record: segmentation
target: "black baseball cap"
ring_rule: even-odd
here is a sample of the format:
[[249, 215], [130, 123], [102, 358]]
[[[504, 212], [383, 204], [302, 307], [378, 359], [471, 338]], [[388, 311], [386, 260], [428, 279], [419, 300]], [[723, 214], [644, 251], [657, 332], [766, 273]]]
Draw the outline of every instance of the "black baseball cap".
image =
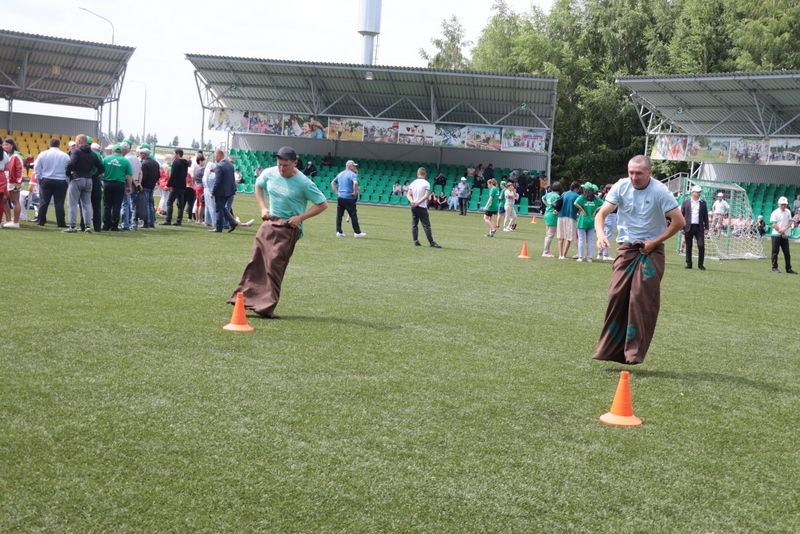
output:
[[297, 160], [297, 155], [296, 151], [292, 148], [288, 146], [284, 146], [279, 149], [276, 155], [276, 158], [287, 160]]

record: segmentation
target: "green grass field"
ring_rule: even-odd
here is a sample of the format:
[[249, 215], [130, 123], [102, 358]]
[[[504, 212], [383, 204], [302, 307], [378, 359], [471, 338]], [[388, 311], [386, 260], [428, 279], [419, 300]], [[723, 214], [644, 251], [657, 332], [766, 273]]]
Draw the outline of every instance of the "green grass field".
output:
[[[658, 329], [645, 364], [630, 369], [634, 410], [646, 422], [639, 428], [610, 427], [597, 421], [609, 409], [622, 365], [590, 360], [603, 319], [610, 264], [549, 261], [540, 257], [544, 226], [521, 218], [518, 232], [487, 239], [480, 216], [432, 213], [433, 233], [443, 250], [411, 247], [408, 209], [362, 206], [359, 211], [367, 239], [334, 238], [335, 208], [308, 222], [284, 281], [279, 322], [250, 317], [254, 333], [225, 333], [232, 308], [224, 303], [247, 262], [255, 227], [214, 235], [195, 225], [118, 234], [63, 234], [52, 227], [0, 231], [6, 284], [0, 373], [0, 532], [37, 532], [524, 533], [535, 532], [648, 533], [790, 533], [800, 531], [798, 308], [800, 277], [771, 274], [769, 261], [708, 262], [708, 272], [686, 271], [670, 242]], [[243, 219], [256, 214], [253, 198], [242, 198], [235, 207]], [[523, 239], [529, 242], [532, 260], [517, 259]], [[800, 246], [791, 248], [800, 264]]]

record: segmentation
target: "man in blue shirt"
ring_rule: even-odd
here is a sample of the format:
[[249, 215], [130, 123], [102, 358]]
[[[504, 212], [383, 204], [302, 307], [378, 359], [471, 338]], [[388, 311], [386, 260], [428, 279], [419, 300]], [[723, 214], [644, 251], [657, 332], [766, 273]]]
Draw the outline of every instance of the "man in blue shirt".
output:
[[352, 224], [354, 232], [354, 237], [358, 238], [367, 236], [361, 230], [358, 219], [356, 204], [359, 187], [357, 171], [358, 171], [358, 164], [351, 160], [346, 161], [346, 169], [338, 174], [331, 183], [334, 192], [337, 196], [336, 237], [343, 237], [347, 236], [342, 231], [342, 218], [345, 211], [349, 214]]
[[663, 243], [682, 229], [685, 221], [677, 202], [665, 185], [651, 177], [652, 164], [647, 156], [639, 155], [631, 159], [628, 165], [628, 178], [621, 179], [611, 188], [595, 218], [598, 250], [608, 248], [608, 240], [604, 231], [605, 218], [616, 208], [618, 215], [618, 248], [608, 292], [608, 305], [603, 328], [593, 359], [614, 361], [625, 364], [638, 364], [643, 362], [654, 333], [660, 306], [660, 282], [663, 276], [665, 263]]

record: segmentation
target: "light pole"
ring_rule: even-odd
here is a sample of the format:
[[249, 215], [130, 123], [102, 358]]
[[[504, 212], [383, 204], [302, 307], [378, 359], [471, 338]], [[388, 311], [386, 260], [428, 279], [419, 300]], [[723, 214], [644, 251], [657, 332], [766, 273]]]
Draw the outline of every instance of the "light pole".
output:
[[111, 25], [112, 34], [112, 38], [111, 40], [112, 46], [115, 42], [115, 29], [113, 23], [109, 19], [90, 10], [84, 7], [80, 7], [78, 8], [89, 13], [107, 22]]
[[146, 127], [147, 105], [147, 85], [145, 82], [137, 80], [129, 80], [130, 82], [139, 84], [143, 85], [144, 91], [144, 99], [143, 114], [143, 118], [142, 143], [147, 142], [145, 141], [146, 133]]

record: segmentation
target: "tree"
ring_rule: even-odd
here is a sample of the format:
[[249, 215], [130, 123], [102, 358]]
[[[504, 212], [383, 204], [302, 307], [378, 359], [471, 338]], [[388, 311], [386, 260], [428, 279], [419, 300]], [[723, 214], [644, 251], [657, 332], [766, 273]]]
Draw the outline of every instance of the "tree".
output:
[[455, 14], [449, 19], [442, 20], [442, 38], [435, 38], [430, 40], [436, 51], [430, 54], [420, 47], [419, 53], [422, 59], [427, 60], [429, 68], [439, 69], [462, 70], [468, 68], [468, 61], [462, 51], [472, 43], [463, 39], [464, 31]]
[[730, 47], [730, 40], [725, 27], [723, 0], [684, 0], [682, 12], [675, 25], [675, 31], [668, 45], [670, 73], [701, 73], [718, 72], [725, 69]]
[[124, 132], [122, 130], [118, 130], [120, 131], [117, 131], [114, 137], [114, 142], [118, 143], [123, 141], [125, 138]]
[[200, 144], [197, 140], [193, 138], [191, 144], [191, 148], [196, 149], [196, 150], [200, 148]]
[[212, 150], [213, 148], [211, 141], [206, 141], [203, 145], [203, 149], [206, 150]]
[[179, 137], [176, 135], [173, 139], [171, 143], [171, 146], [175, 147], [179, 146]]

